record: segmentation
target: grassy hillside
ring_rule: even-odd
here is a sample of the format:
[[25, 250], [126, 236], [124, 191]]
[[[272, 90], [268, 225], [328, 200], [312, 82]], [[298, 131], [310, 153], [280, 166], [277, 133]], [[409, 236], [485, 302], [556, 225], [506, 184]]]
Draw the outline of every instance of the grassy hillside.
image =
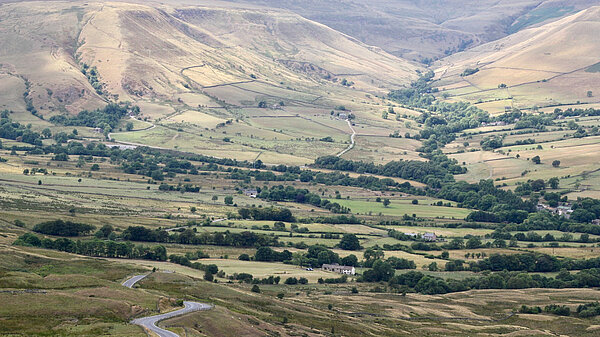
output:
[[598, 3], [594, 0], [581, 0], [573, 1], [555, 0], [535, 1], [531, 0], [509, 1], [437, 1], [393, 0], [379, 1], [357, 0], [316, 1], [278, 0], [233, 0], [237, 3], [249, 3], [272, 7], [285, 8], [313, 20], [355, 37], [366, 43], [380, 47], [392, 54], [415, 60], [440, 57], [500, 38], [530, 26], [551, 20]]
[[[328, 28], [293, 14], [279, 11], [239, 9], [215, 6], [201, 7], [150, 7], [131, 3], [35, 2], [22, 2], [1, 6], [0, 17], [5, 24], [0, 34], [3, 47], [0, 56], [3, 76], [20, 90], [4, 90], [6, 101], [18, 101], [26, 80], [32, 105], [43, 113], [59, 110], [77, 111], [85, 106], [92, 106], [117, 95], [121, 100], [156, 99], [177, 101], [179, 94], [196, 94], [197, 98], [188, 100], [198, 104], [211, 105], [211, 99], [201, 92], [202, 88], [220, 86], [235, 82], [259, 82], [269, 87], [279, 87], [291, 96], [296, 92], [313, 94], [312, 100], [325, 93], [315, 87], [325, 85], [339, 89], [339, 82], [346, 78], [356, 86], [372, 90], [379, 86], [402, 85], [415, 78], [415, 66]], [[238, 28], [231, 33], [231, 26]]]
[[[598, 63], [597, 55], [600, 49], [595, 33], [600, 27], [600, 7], [593, 7], [573, 15], [540, 27], [527, 29], [510, 36], [450, 57], [440, 61], [437, 72], [439, 89], [453, 100], [468, 100], [491, 112], [504, 112], [504, 106], [519, 108], [530, 108], [535, 105], [540, 106], [582, 103], [598, 103], [593, 91], [600, 83], [600, 76], [594, 72], [594, 65]], [[480, 70], [476, 73], [466, 76], [460, 76], [468, 68]]]
[[[124, 142], [138, 143], [247, 160], [258, 159], [271, 163], [306, 164], [319, 155], [337, 154], [349, 146], [351, 130], [346, 122], [332, 115], [331, 111], [353, 113], [361, 124], [359, 133], [366, 135], [359, 150], [372, 157], [380, 137], [389, 135], [391, 127], [404, 135], [405, 129], [401, 123], [381, 120], [381, 111], [387, 109], [388, 101], [378, 98], [389, 89], [403, 86], [416, 78], [419, 67], [322, 25], [285, 11], [211, 2], [199, 6], [177, 5], [147, 6], [133, 3], [19, 2], [0, 7], [0, 17], [6, 24], [0, 37], [3, 47], [0, 57], [2, 82], [1, 107], [16, 111], [14, 119], [31, 125], [38, 130], [51, 126], [45, 120], [52, 116], [100, 107], [111, 101], [130, 101], [141, 107], [140, 119], [148, 120], [147, 128], [135, 127], [136, 132], [112, 134], [112, 138]], [[414, 150], [414, 145], [394, 144], [381, 152], [395, 154]], [[317, 142], [330, 136], [334, 142]]]

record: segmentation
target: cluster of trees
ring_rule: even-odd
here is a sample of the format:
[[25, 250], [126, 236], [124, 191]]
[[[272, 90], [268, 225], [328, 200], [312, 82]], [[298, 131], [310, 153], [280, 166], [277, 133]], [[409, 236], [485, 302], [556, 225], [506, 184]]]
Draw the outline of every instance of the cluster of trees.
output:
[[279, 284], [281, 280], [281, 276], [272, 276], [272, 275], [262, 279], [256, 278], [253, 277], [253, 275], [246, 273], [235, 273], [233, 274], [228, 276], [229, 280], [234, 281], [232, 280], [237, 280], [241, 282], [255, 284], [269, 284], [271, 285], [276, 284], [274, 285]]
[[130, 242], [120, 242], [100, 240], [98, 239], [83, 241], [79, 240], [75, 241], [67, 238], [59, 238], [54, 240], [47, 238], [41, 239], [35, 235], [30, 233], [26, 233], [19, 237], [13, 244], [17, 245], [37, 247], [56, 250], [89, 256], [116, 258], [144, 259], [162, 261], [167, 260], [166, 248], [161, 245], [151, 247], [140, 245], [135, 245]]
[[433, 177], [445, 181], [455, 181], [451, 175], [465, 173], [465, 169], [458, 165], [456, 161], [442, 155], [433, 157], [428, 161], [402, 160], [389, 162], [384, 165], [379, 165], [369, 162], [347, 160], [336, 156], [326, 156], [317, 158], [312, 166], [322, 168], [360, 173], [367, 173], [413, 180], [426, 183]]
[[466, 68], [461, 74], [462, 78], [463, 77], [469, 76], [478, 72], [479, 70], [479, 68]]
[[538, 306], [536, 307], [530, 307], [523, 305], [518, 311], [522, 313], [533, 314], [538, 314], [544, 312], [561, 316], [570, 316], [571, 312], [570, 308], [564, 305], [550, 304], [543, 309]]
[[499, 136], [495, 135], [493, 136], [488, 136], [484, 138], [480, 141], [480, 145], [481, 145], [483, 150], [491, 150], [499, 148], [503, 146], [503, 138]]
[[496, 271], [500, 271], [504, 270], [511, 271], [542, 272], [556, 272], [562, 269], [569, 270], [586, 270], [600, 268], [600, 258], [584, 259], [557, 259], [556, 257], [544, 254], [527, 253], [513, 254], [509, 255], [503, 254], [493, 254], [488, 257], [478, 261], [472, 261], [463, 266], [464, 260], [453, 260], [452, 270], [469, 270], [478, 272], [483, 270]]
[[120, 235], [124, 240], [148, 242], [155, 242], [174, 243], [198, 245], [215, 245], [222, 246], [245, 247], [279, 246], [280, 244], [275, 236], [267, 235], [246, 231], [238, 233], [233, 233], [228, 231], [222, 232], [205, 232], [198, 234], [191, 229], [186, 229], [181, 232], [174, 232], [170, 233], [161, 229], [150, 229], [143, 226], [130, 226]]
[[97, 94], [102, 95], [104, 94], [103, 89], [104, 85], [102, 84], [98, 78], [99, 74], [95, 65], [91, 67], [87, 64], [83, 62], [81, 71], [86, 77], [91, 86], [94, 88]]
[[537, 274], [532, 274], [521, 272], [502, 271], [485, 275], [458, 280], [454, 279], [444, 279], [424, 274], [418, 271], [411, 271], [396, 275], [394, 270], [382, 265], [382, 263], [377, 263], [377, 270], [368, 273], [368, 278], [362, 277], [358, 281], [369, 282], [387, 282], [388, 286], [398, 292], [416, 292], [430, 295], [466, 291], [472, 289], [515, 289], [538, 288], [573, 288], [596, 287], [600, 285], [600, 269], [582, 270], [574, 275], [563, 269], [555, 278], [547, 277]]
[[320, 278], [318, 279], [318, 283], [321, 284], [339, 284], [346, 283], [348, 279], [348, 276], [346, 275], [342, 275], [341, 277], [337, 278], [325, 278], [327, 279]]
[[360, 219], [353, 215], [339, 215], [335, 216], [324, 216], [314, 217], [303, 219], [299, 219], [306, 223], [310, 223], [311, 222], [315, 223], [338, 224], [359, 224], [363, 222]]
[[292, 253], [287, 250], [281, 251], [283, 252], [278, 252], [268, 247], [259, 247], [256, 252], [254, 258], [255, 261], [272, 262], [278, 261], [281, 262], [291, 261], [292, 257]]
[[280, 207], [267, 207], [263, 208], [257, 207], [251, 207], [249, 208], [242, 208], [238, 209], [238, 213], [240, 218], [244, 219], [263, 220], [268, 220], [286, 222], [294, 222], [295, 219], [291, 212], [288, 208]]
[[194, 186], [190, 184], [179, 184], [175, 186], [164, 183], [159, 184], [159, 190], [164, 191], [175, 191], [184, 192], [199, 193], [200, 189], [200, 187], [198, 186]]
[[[492, 180], [483, 180], [473, 185], [463, 181], [444, 185], [440, 190], [432, 194], [439, 198], [454, 201], [458, 203], [458, 207], [463, 207], [470, 208], [497, 213], [501, 215], [510, 222], [522, 222], [529, 212], [534, 212], [536, 204], [532, 201], [528, 200], [524, 200], [510, 191], [503, 190], [495, 187]], [[520, 210], [525, 212], [519, 213]]]
[[[591, 223], [592, 220], [600, 218], [599, 205], [600, 201], [595, 199], [587, 198], [581, 198], [570, 204], [573, 211], [569, 218], [545, 211], [527, 213], [523, 213], [519, 211], [499, 211], [494, 213], [490, 212], [472, 212], [467, 218], [467, 220], [493, 222], [499, 223], [494, 227], [497, 231], [496, 235], [503, 232], [502, 236], [496, 236], [507, 240], [511, 240], [511, 235], [506, 232], [517, 231], [550, 230], [556, 230], [565, 232], [566, 236], [569, 232], [576, 232], [590, 234], [600, 235], [600, 227]], [[514, 214], [516, 217], [503, 217], [502, 214]], [[539, 241], [554, 241], [549, 238]], [[561, 241], [573, 241], [572, 239], [566, 240], [561, 238]]]
[[421, 75], [417, 81], [412, 82], [410, 88], [405, 88], [391, 91], [388, 95], [388, 98], [408, 106], [422, 108], [427, 108], [435, 101], [435, 97], [431, 93], [435, 91], [431, 87], [430, 83], [435, 75], [433, 71], [429, 71], [426, 73]]
[[80, 112], [75, 116], [65, 115], [60, 115], [52, 116], [49, 120], [50, 122], [67, 126], [76, 126], [99, 127], [109, 131], [117, 126], [122, 118], [129, 114], [138, 114], [140, 110], [139, 107], [128, 104], [123, 104], [109, 103], [108, 105], [101, 109], [90, 111], [84, 110]]
[[95, 227], [88, 224], [78, 223], [70, 221], [64, 221], [59, 219], [57, 220], [49, 221], [37, 224], [33, 227], [33, 231], [40, 233], [49, 235], [64, 236], [72, 237], [77, 236], [85, 235], [90, 233]]
[[280, 185], [278, 186], [274, 186], [269, 189], [268, 187], [263, 188], [258, 195], [259, 198], [271, 201], [291, 201], [299, 203], [307, 203], [319, 207], [325, 208], [334, 213], [349, 213], [350, 209], [339, 204], [322, 198], [320, 196], [305, 189], [297, 189], [292, 186], [286, 186]]
[[[564, 305], [551, 304], [547, 306], [543, 309], [539, 306], [535, 306], [530, 307], [523, 304], [519, 310], [520, 313], [533, 314], [538, 314], [544, 312], [557, 315], [564, 316], [570, 316], [572, 313], [570, 308]], [[576, 315], [581, 318], [585, 318], [594, 317], [600, 315], [600, 302], [592, 302], [584, 304], [578, 306], [576, 311]]]
[[[559, 178], [554, 177], [546, 181], [542, 179], [529, 180], [523, 183], [519, 184], [515, 190], [515, 194], [522, 196], [531, 196], [535, 192], [543, 192], [545, 197], [545, 190], [548, 186], [554, 189], [558, 188], [559, 182]], [[560, 194], [556, 193], [548, 193], [548, 197], [547, 201], [552, 202], [558, 203], [558, 201], [566, 201], [566, 199], [562, 200]], [[532, 158], [532, 161], [536, 162], [536, 161], [540, 160], [538, 156]]]
[[17, 122], [13, 122], [10, 118], [9, 111], [5, 110], [0, 113], [0, 138], [15, 140], [34, 145], [38, 146], [42, 146], [42, 138], [41, 134], [30, 129], [31, 126], [26, 126]]
[[[280, 174], [276, 174], [270, 171], [252, 170], [245, 170], [237, 168], [227, 170], [227, 172], [230, 172], [229, 178], [236, 180], [242, 180], [247, 183], [251, 183], [251, 178], [253, 178], [257, 181], [294, 181], [300, 179], [302, 180], [299, 167], [297, 172], [294, 170], [285, 170]], [[312, 174], [311, 177], [312, 180]]]
[[307, 279], [303, 277], [298, 278], [294, 277], [289, 277], [283, 282], [287, 285], [306, 284], [308, 284], [308, 279]]

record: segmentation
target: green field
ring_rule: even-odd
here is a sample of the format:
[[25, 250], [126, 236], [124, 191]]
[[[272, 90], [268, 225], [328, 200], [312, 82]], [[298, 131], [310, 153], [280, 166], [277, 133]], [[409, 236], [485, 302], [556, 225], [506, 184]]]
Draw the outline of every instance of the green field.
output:
[[392, 199], [390, 205], [386, 208], [381, 202], [358, 200], [331, 199], [330, 201], [339, 203], [341, 205], [350, 208], [353, 213], [366, 214], [371, 214], [375, 215], [380, 214], [394, 216], [400, 216], [407, 215], [412, 216], [414, 213], [417, 217], [436, 218], [449, 218], [462, 219], [468, 215], [471, 211], [467, 209], [453, 207], [431, 206], [430, 204], [438, 200], [421, 199], [417, 205], [412, 204], [412, 200], [405, 199], [401, 200], [396, 199]]

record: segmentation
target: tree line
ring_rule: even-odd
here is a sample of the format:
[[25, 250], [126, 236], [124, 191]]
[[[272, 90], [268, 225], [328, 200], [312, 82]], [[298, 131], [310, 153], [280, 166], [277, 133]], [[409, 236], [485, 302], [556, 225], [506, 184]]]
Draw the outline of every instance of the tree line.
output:
[[150, 247], [142, 245], [136, 245], [130, 242], [117, 242], [109, 240], [101, 240], [97, 239], [89, 240], [73, 240], [66, 238], [59, 238], [54, 240], [47, 238], [40, 238], [33, 234], [29, 233], [25, 233], [18, 238], [13, 244], [16, 245], [36, 247], [61, 251], [65, 252], [97, 257], [139, 259], [143, 259], [161, 261], [167, 261], [166, 248], [161, 245]]

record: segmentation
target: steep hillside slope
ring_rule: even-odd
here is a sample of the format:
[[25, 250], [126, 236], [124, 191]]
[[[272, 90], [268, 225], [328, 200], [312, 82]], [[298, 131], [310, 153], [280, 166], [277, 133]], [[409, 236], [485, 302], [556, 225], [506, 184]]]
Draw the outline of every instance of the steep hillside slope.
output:
[[25, 4], [7, 4], [0, 7], [0, 79], [0, 109], [24, 109], [26, 104], [24, 98], [31, 101], [37, 110], [48, 111], [79, 110], [102, 103], [103, 99], [97, 95], [80, 70], [75, 60], [79, 30], [84, 12], [83, 8], [64, 4], [51, 8], [46, 3], [34, 2]]
[[328, 1], [310, 0], [230, 0], [240, 3], [251, 3], [272, 7], [289, 9], [304, 16], [355, 37], [368, 44], [378, 46], [393, 54], [410, 59], [419, 60], [430, 57], [439, 57], [503, 37], [527, 27], [558, 18], [593, 5], [600, 4], [598, 0], [468, 0], [441, 1], [433, 0], [332, 0]]
[[27, 84], [32, 104], [44, 114], [53, 111], [77, 111], [83, 108], [100, 104], [109, 99], [132, 100], [145, 99], [176, 100], [181, 93], [197, 93], [200, 97], [195, 100], [209, 104], [210, 100], [200, 92], [205, 88], [236, 82], [263, 82], [271, 86], [293, 87], [297, 90], [321, 93], [319, 87], [324, 85], [339, 89], [345, 88], [339, 83], [346, 78], [354, 87], [372, 91], [405, 84], [415, 77], [416, 66], [333, 30], [287, 11], [208, 6], [176, 7], [161, 5], [145, 5], [121, 2], [108, 3], [60, 2], [20, 2], [0, 6], [0, 60], [3, 79], [3, 104], [6, 108], [24, 106], [23, 93]]
[[[542, 105], [550, 105], [583, 102], [599, 102], [593, 90], [600, 86], [600, 75], [597, 64], [600, 60], [600, 41], [597, 36], [600, 26], [600, 7], [593, 7], [557, 21], [535, 28], [527, 29], [503, 39], [449, 57], [440, 62], [438, 67], [439, 87], [456, 98], [478, 101], [492, 101], [481, 106], [503, 111], [505, 105], [528, 108], [535, 104]], [[461, 76], [466, 68], [479, 69], [476, 73], [466, 76]], [[588, 91], [592, 91], [592, 96], [588, 96]]]

